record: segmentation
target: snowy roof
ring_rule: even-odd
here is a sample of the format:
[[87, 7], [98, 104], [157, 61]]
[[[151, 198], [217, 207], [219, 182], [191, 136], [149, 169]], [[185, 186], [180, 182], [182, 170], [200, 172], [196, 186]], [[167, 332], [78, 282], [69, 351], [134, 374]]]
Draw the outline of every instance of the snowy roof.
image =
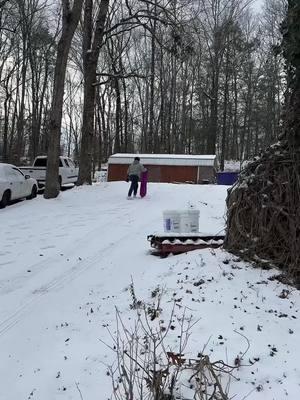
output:
[[111, 156], [108, 161], [109, 164], [128, 164], [132, 163], [133, 159], [138, 156], [141, 160], [141, 163], [148, 165], [163, 165], [196, 166], [214, 166], [216, 162], [216, 155], [197, 155], [175, 154], [148, 154], [118, 153]]

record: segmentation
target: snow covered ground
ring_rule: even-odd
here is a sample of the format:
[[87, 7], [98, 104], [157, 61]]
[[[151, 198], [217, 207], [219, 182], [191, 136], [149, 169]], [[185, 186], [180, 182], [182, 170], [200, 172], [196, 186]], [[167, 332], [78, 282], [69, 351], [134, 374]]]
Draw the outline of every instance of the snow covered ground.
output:
[[[162, 230], [162, 210], [184, 208], [192, 203], [200, 209], [200, 232], [214, 234], [223, 230], [225, 201], [227, 187], [182, 185], [150, 184], [146, 199], [126, 200], [127, 183], [102, 183], [89, 187], [80, 187], [64, 192], [55, 200], [44, 200], [41, 196], [34, 200], [15, 204], [0, 211], [1, 232], [0, 237], [0, 400], [51, 400], [62, 399], [107, 400], [111, 394], [110, 378], [106, 374], [106, 366], [114, 362], [115, 356], [102, 342], [111, 343], [107, 328], [115, 332], [115, 305], [120, 311], [124, 321], [132, 321], [136, 312], [130, 309], [131, 297], [128, 288], [133, 278], [137, 298], [147, 301], [151, 299], [151, 293], [158, 285], [165, 290], [163, 305], [165, 320], [175, 298], [179, 314], [185, 306], [198, 322], [194, 326], [185, 357], [196, 357], [206, 344], [205, 350], [212, 360], [222, 359], [230, 364], [247, 349], [247, 337], [250, 347], [235, 375], [240, 380], [231, 381], [231, 394], [235, 399], [298, 400], [300, 391], [300, 370], [297, 338], [300, 330], [299, 314], [300, 300], [298, 291], [270, 279], [277, 271], [255, 269], [222, 250], [202, 250], [163, 259], [150, 255], [146, 235]], [[170, 348], [176, 347], [179, 326], [175, 326], [174, 334], [170, 336]]]

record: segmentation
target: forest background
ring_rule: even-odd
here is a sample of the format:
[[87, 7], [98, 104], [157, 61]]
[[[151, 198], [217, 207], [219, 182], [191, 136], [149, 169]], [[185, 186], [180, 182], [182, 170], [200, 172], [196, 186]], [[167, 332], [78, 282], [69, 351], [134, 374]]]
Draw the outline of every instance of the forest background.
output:
[[[281, 41], [280, 25], [284, 18], [286, 9], [286, 0], [265, 0], [260, 4], [247, 0], [118, 0], [110, 2], [106, 16], [97, 64], [97, 78], [93, 85], [95, 89], [94, 116], [91, 142], [93, 169], [98, 168], [113, 152], [141, 152], [203, 154], [217, 154], [223, 170], [225, 160], [247, 160], [253, 158], [277, 139], [280, 129], [280, 119], [285, 85], [284, 62], [278, 49]], [[0, 160], [18, 165], [31, 162], [38, 154], [47, 154], [50, 138], [49, 128], [57, 47], [61, 32], [61, 2], [57, 0], [1, 0], [0, 5]], [[90, 49], [86, 47], [86, 4], [90, 3], [91, 10], [90, 38], [94, 38], [101, 1], [85, 1], [84, 11], [72, 41], [66, 74], [61, 133], [60, 152], [79, 160], [84, 131], [84, 60]]]

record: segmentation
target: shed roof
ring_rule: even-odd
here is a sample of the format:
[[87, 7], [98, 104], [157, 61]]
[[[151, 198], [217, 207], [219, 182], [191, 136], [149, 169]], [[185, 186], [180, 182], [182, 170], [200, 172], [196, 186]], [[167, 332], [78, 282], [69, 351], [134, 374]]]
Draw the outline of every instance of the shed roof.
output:
[[111, 164], [130, 164], [136, 156], [140, 157], [142, 163], [149, 165], [163, 165], [194, 166], [214, 166], [216, 161], [216, 155], [197, 155], [175, 154], [144, 154], [122, 153], [116, 153], [109, 158], [108, 163]]

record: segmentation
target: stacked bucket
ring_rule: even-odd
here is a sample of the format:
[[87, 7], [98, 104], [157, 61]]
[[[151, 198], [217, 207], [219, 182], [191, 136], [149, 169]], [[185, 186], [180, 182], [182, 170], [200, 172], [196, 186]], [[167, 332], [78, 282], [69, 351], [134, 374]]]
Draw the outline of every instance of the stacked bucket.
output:
[[199, 214], [200, 214], [199, 210], [190, 209], [188, 210], [167, 210], [163, 212], [164, 227], [164, 231], [168, 233], [199, 233]]

